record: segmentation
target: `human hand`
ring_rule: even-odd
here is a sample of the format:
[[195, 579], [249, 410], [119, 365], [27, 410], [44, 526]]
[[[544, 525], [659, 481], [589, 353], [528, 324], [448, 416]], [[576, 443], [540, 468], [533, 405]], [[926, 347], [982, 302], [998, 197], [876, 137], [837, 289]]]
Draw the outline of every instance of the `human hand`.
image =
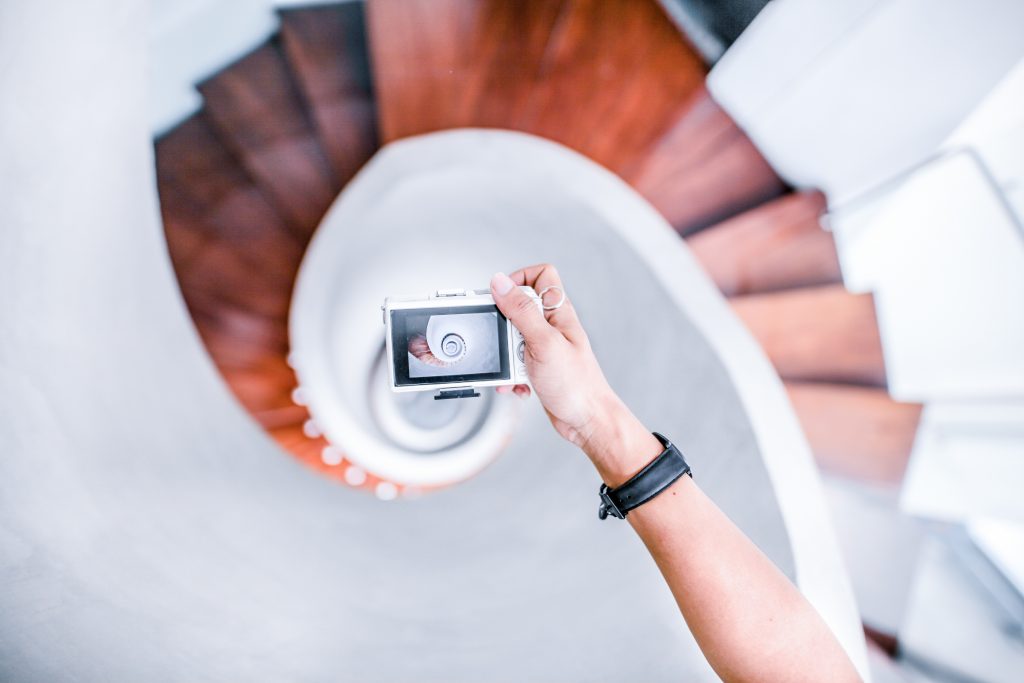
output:
[[[723, 680], [765, 679], [778, 680], [861, 680], [843, 649], [814, 608], [757, 547], [714, 504], [689, 477], [681, 476], [662, 494], [630, 513], [627, 519], [650, 550], [699, 646]], [[533, 299], [515, 285], [530, 285], [538, 292], [549, 286], [563, 287], [555, 270], [548, 264], [493, 276], [490, 290], [499, 309], [522, 333], [526, 343], [525, 360], [531, 384], [557, 433], [585, 450], [607, 486], [616, 489], [650, 463], [662, 450], [662, 445], [613, 392], [603, 374], [569, 298], [555, 311], [541, 312]], [[513, 391], [524, 399], [532, 394], [528, 385], [498, 387], [499, 393]]]
[[[544, 312], [538, 309], [535, 301], [516, 286], [529, 285], [539, 292], [546, 287], [564, 288], [555, 268], [547, 263], [515, 271], [509, 277], [499, 272], [491, 280], [491, 293], [499, 309], [522, 333], [526, 343], [525, 360], [531, 384], [550, 421], [561, 436], [584, 450], [609, 482], [621, 478], [620, 467], [630, 469], [633, 463], [619, 462], [622, 453], [660, 451], [660, 445], [621, 402], [609, 385], [591, 348], [589, 340], [568, 296], [559, 308]], [[513, 392], [523, 398], [529, 397], [532, 389], [527, 385], [497, 387], [500, 393]]]

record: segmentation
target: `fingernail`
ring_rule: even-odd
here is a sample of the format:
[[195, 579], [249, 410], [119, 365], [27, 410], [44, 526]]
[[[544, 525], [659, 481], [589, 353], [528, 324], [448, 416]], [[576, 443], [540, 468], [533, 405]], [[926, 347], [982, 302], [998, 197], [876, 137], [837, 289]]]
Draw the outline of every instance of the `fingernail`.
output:
[[491, 285], [492, 289], [498, 294], [503, 296], [509, 292], [514, 287], [514, 283], [506, 274], [499, 272], [492, 275]]

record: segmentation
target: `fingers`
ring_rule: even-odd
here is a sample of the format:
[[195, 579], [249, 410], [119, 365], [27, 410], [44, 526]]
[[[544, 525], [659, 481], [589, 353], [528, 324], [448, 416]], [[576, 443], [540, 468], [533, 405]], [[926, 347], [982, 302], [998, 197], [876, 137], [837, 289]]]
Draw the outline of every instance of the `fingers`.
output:
[[[515, 271], [509, 277], [518, 285], [529, 285], [539, 294], [545, 287], [557, 287], [565, 294], [564, 286], [555, 267], [549, 264], [540, 264]], [[565, 300], [559, 308], [545, 312], [548, 321], [574, 343], [585, 339], [585, 333], [570, 299], [566, 296]], [[544, 298], [544, 303], [549, 305], [557, 303], [560, 293], [556, 291], [551, 291]]]
[[531, 348], [538, 349], [551, 342], [556, 333], [554, 328], [547, 321], [535, 300], [519, 289], [509, 277], [501, 273], [496, 273], [492, 279], [491, 284], [492, 295], [499, 309], [521, 333]]
[[497, 394], [513, 394], [523, 399], [527, 398], [532, 394], [529, 385], [521, 384], [519, 385], [501, 385], [494, 388]]

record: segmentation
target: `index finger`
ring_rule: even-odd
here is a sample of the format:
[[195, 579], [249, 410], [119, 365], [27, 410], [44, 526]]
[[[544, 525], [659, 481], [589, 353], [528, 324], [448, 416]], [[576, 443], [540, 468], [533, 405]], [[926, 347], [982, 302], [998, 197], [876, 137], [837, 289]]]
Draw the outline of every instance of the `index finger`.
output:
[[[545, 287], [558, 287], [564, 295], [565, 289], [556, 268], [550, 264], [540, 264], [514, 271], [508, 276], [518, 285], [529, 285], [539, 294]], [[585, 333], [570, 299], [566, 296], [560, 308], [544, 312], [548, 321], [571, 341], [576, 342], [585, 339]]]

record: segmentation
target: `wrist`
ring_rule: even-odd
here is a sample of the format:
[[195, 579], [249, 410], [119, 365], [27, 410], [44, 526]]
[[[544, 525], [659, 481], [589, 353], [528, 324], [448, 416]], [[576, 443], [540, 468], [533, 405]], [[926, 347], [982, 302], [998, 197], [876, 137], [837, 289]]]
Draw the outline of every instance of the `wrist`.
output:
[[645, 466], [663, 450], [661, 443], [652, 434], [614, 393], [610, 392], [600, 398], [581, 447], [598, 471], [602, 479], [609, 487], [614, 488], [625, 482]]

